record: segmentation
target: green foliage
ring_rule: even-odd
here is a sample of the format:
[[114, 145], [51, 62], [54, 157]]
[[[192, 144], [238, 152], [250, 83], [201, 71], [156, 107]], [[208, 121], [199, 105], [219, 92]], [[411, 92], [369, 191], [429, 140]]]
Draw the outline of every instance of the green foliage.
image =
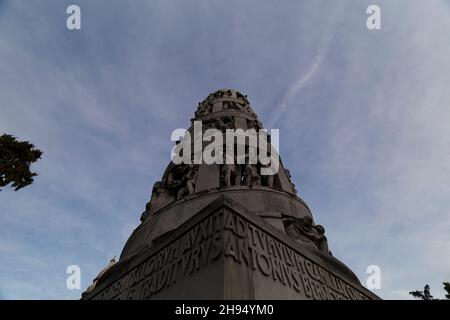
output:
[[33, 177], [37, 176], [37, 173], [30, 171], [30, 165], [42, 157], [42, 151], [38, 149], [35, 149], [33, 144], [27, 141], [18, 141], [14, 136], [6, 134], [0, 135], [0, 187], [4, 187], [11, 183], [11, 187], [16, 191], [24, 187], [33, 183]]
[[[418, 299], [423, 300], [440, 300], [438, 299], [434, 299], [430, 292], [430, 286], [427, 284], [424, 288], [424, 290], [422, 291], [413, 291], [409, 292], [409, 294]], [[450, 283], [448, 282], [443, 282], [444, 288], [444, 289], [448, 294], [445, 295], [446, 299], [450, 299]]]
[[430, 292], [430, 287], [427, 283], [425, 286], [423, 291], [415, 291], [409, 292], [410, 295], [421, 300], [433, 300], [433, 297]]

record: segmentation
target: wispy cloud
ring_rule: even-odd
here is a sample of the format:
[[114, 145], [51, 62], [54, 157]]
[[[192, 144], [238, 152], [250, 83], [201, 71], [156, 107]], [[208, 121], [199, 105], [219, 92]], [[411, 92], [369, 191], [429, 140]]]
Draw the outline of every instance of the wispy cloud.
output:
[[[332, 5], [331, 14], [324, 28], [320, 43], [316, 54], [311, 65], [306, 69], [307, 71], [300, 76], [289, 88], [283, 96], [279, 105], [275, 110], [274, 114], [271, 119], [268, 128], [274, 128], [277, 123], [286, 111], [291, 101], [311, 78], [312, 78], [319, 68], [328, 51], [329, 46], [334, 33], [335, 26], [340, 13], [342, 10], [342, 3], [337, 3]], [[331, 9], [327, 7], [328, 11]]]
[[82, 269], [82, 284], [85, 288], [112, 256], [119, 254], [129, 234], [136, 227], [154, 181], [160, 178], [168, 162], [172, 145], [170, 134], [173, 129], [187, 126], [198, 102], [210, 92], [221, 87], [237, 88], [248, 95], [254, 108], [267, 127], [280, 127], [282, 162], [289, 167], [302, 197], [309, 203], [317, 222], [325, 226], [332, 251], [355, 271], [364, 284], [367, 265], [378, 264], [382, 270], [382, 290], [377, 293], [386, 298], [408, 298], [407, 290], [420, 289], [427, 282], [437, 291], [441, 281], [450, 279], [450, 259], [444, 253], [449, 251], [450, 171], [449, 91], [450, 75], [448, 60], [450, 45], [447, 38], [450, 28], [450, 10], [446, 1], [380, 1], [383, 30], [371, 32], [365, 28], [366, 10], [371, 1], [339, 1], [342, 7], [325, 0], [287, 1], [281, 6], [271, 2], [199, 1], [195, 6], [179, 1], [126, 2], [122, 1], [80, 1], [83, 14], [83, 30], [71, 32], [65, 29], [65, 2], [51, 0], [38, 4], [18, 0], [0, 2], [0, 130], [31, 141], [44, 151], [43, 159], [34, 167], [40, 174], [33, 185], [18, 192], [5, 190], [0, 193], [0, 294], [5, 298], [78, 298], [82, 292], [66, 290], [66, 266], [77, 263]]

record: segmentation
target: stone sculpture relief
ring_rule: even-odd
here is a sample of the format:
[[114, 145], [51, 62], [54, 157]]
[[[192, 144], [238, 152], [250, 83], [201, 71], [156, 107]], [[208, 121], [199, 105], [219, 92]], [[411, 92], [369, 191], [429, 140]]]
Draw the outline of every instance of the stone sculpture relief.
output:
[[176, 197], [171, 194], [167, 188], [165, 188], [164, 183], [160, 181], [156, 181], [153, 187], [150, 201], [146, 205], [146, 210], [142, 213], [141, 217], [141, 221], [144, 221], [147, 217], [160, 209], [165, 206], [175, 201]]
[[[195, 188], [198, 169], [198, 165], [192, 165], [183, 164], [173, 166], [160, 181], [156, 182], [153, 188], [150, 201], [146, 204], [146, 208], [141, 217], [142, 221], [162, 208], [172, 203], [195, 193]], [[266, 167], [260, 163], [254, 164], [248, 164], [248, 149], [245, 164], [238, 164], [235, 157], [233, 164], [228, 164], [224, 160], [224, 164], [220, 165], [220, 179], [217, 183], [218, 188], [234, 186], [246, 186], [250, 188], [265, 187], [281, 191], [283, 191], [278, 175], [260, 175], [261, 168]], [[243, 113], [252, 118], [250, 120], [247, 116], [246, 125], [247, 129], [261, 130], [263, 126], [250, 106], [246, 96], [236, 91], [224, 89], [209, 95], [203, 102], [199, 102], [198, 108], [191, 122], [213, 112], [213, 108], [218, 104], [222, 104], [223, 110], [234, 110]], [[203, 120], [202, 125], [204, 131], [215, 128], [224, 133], [228, 129], [236, 129], [235, 116], [219, 116], [207, 120]], [[291, 180], [289, 171], [285, 170], [290, 183], [296, 193], [295, 186]], [[270, 136], [266, 136], [269, 143], [270, 143]]]
[[198, 118], [208, 114], [212, 113], [213, 105], [213, 103], [211, 102], [200, 102], [199, 105], [198, 109], [194, 114], [194, 119], [198, 119]]
[[227, 164], [224, 160], [224, 164], [221, 167], [221, 186], [225, 187], [242, 185], [251, 188], [263, 186], [268, 188], [275, 189], [274, 182], [278, 175], [261, 175], [260, 171], [262, 167], [268, 167], [268, 165], [265, 166], [259, 163], [257, 164], [248, 164], [250, 163], [242, 164]]
[[[241, 178], [239, 164], [236, 163], [236, 157], [233, 157], [232, 161], [227, 161], [227, 159], [225, 155], [224, 157], [224, 163], [221, 167], [221, 178], [223, 182], [224, 186], [240, 185]], [[231, 164], [227, 164], [227, 162], [232, 162]]]
[[159, 181], [154, 184], [150, 201], [146, 205], [146, 209], [141, 216], [141, 221], [145, 220], [152, 214], [162, 208], [174, 202], [194, 193], [197, 173], [198, 169], [198, 165], [188, 165], [182, 164], [173, 166], [172, 170], [169, 172], [164, 180], [166, 182]]
[[224, 133], [226, 132], [226, 129], [234, 129], [235, 127], [233, 117], [228, 116], [226, 117], [215, 118], [205, 121], [204, 120], [202, 124], [203, 126], [203, 130], [206, 131], [208, 129], [217, 129]]
[[[246, 113], [252, 117], [256, 119], [257, 115], [253, 111], [250, 106], [246, 95], [243, 95], [238, 92], [233, 93], [233, 91], [229, 90], [221, 90], [209, 95], [204, 102], [200, 102], [194, 118], [190, 121], [197, 119], [213, 112], [214, 99], [216, 104], [222, 104], [222, 110], [234, 110]], [[218, 102], [217, 100], [220, 99]]]
[[223, 110], [230, 110], [243, 111], [243, 110], [242, 106], [240, 106], [234, 101], [224, 101], [223, 104]]
[[194, 193], [195, 182], [198, 166], [190, 164], [182, 164], [173, 166], [172, 170], [167, 174], [165, 186], [175, 198], [177, 200]]
[[290, 237], [296, 241], [310, 243], [314, 244], [319, 250], [323, 252], [331, 255], [329, 249], [324, 227], [320, 225], [314, 225], [312, 218], [310, 216], [306, 216], [302, 218], [287, 217], [282, 220], [284, 224], [286, 232]]
[[248, 120], [247, 123], [248, 128], [251, 129], [259, 130], [263, 128], [261, 122], [259, 120], [255, 119], [253, 120]]
[[261, 178], [258, 172], [258, 167], [254, 164], [246, 164], [245, 167], [244, 171], [243, 184], [251, 188], [258, 186], [261, 186]]
[[93, 282], [87, 289], [83, 294], [86, 294], [94, 290], [97, 284], [100, 279], [112, 266], [116, 264], [116, 261], [114, 256], [110, 261], [108, 265], [102, 269], [93, 281]]
[[191, 165], [187, 165], [186, 167], [185, 165], [183, 176], [181, 182], [180, 188], [178, 189], [176, 199], [179, 200], [185, 197], [185, 196], [192, 195], [194, 192], [195, 184], [198, 168], [198, 166]]
[[[262, 183], [266, 186], [270, 188], [274, 188], [274, 179], [275, 175], [263, 175], [262, 178]], [[265, 167], [268, 168], [271, 166], [267, 165], [261, 165], [261, 167]]]

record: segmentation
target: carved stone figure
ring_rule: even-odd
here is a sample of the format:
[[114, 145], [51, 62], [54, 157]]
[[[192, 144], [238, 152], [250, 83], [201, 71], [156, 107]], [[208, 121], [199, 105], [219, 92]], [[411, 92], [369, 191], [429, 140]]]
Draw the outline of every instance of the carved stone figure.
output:
[[331, 255], [331, 253], [328, 246], [327, 239], [325, 235], [325, 230], [323, 226], [321, 225], [315, 225], [314, 227], [318, 234], [318, 240], [320, 241], [316, 241], [316, 245], [319, 249], [320, 250]]
[[232, 117], [224, 117], [222, 118], [218, 118], [214, 120], [216, 120], [215, 123], [216, 128], [223, 132], [226, 132], [227, 129], [233, 129], [234, 127], [234, 122]]
[[[272, 188], [273, 188], [274, 179], [275, 175], [263, 175], [262, 178], [263, 182], [267, 187]], [[271, 166], [269, 165], [262, 165], [261, 163], [261, 167], [269, 168]]]
[[306, 216], [302, 218], [289, 217], [284, 219], [284, 223], [287, 234], [292, 238], [297, 241], [303, 242], [312, 243], [320, 250], [328, 254], [330, 254], [324, 227], [320, 225], [314, 225], [312, 218], [310, 216]]
[[152, 192], [151, 200], [146, 205], [146, 209], [141, 216], [141, 221], [144, 221], [147, 217], [161, 208], [169, 204], [186, 196], [194, 193], [195, 182], [197, 170], [197, 166], [182, 164], [180, 165], [175, 165], [169, 173], [163, 182], [159, 181], [155, 183]]
[[259, 174], [258, 173], [257, 166], [253, 164], [247, 164], [245, 165], [244, 174], [244, 179], [243, 184], [247, 186], [252, 188], [256, 186], [260, 186], [261, 184], [261, 178]]
[[213, 104], [210, 102], [209, 101], [206, 105], [206, 112], [208, 113], [212, 113], [213, 108]]
[[[221, 172], [222, 178], [225, 186], [238, 185], [240, 184], [240, 175], [238, 171], [238, 166], [236, 163], [236, 159], [237, 158], [233, 157], [232, 161], [227, 161], [227, 158], [225, 154], [224, 159], [224, 164], [222, 165]], [[233, 163], [228, 163], [226, 162], [231, 162]]]
[[[269, 144], [270, 136], [258, 138], [256, 146], [250, 143], [253, 132], [248, 132], [245, 140], [234, 137], [228, 142], [225, 135], [220, 147], [214, 150], [214, 160], [225, 160], [224, 163], [207, 163], [205, 149], [209, 139], [202, 139], [202, 132], [193, 123], [186, 135], [177, 142], [179, 152], [184, 143], [191, 143], [191, 149], [185, 148], [181, 150], [196, 158], [202, 151], [202, 161], [198, 163], [174, 165], [175, 160], [169, 163], [161, 179], [153, 185], [151, 196], [141, 217], [142, 223], [132, 232], [117, 262], [113, 259], [98, 275], [83, 295], [82, 299], [148, 299], [152, 300], [215, 299], [219, 300], [252, 299], [378, 299], [375, 295], [361, 285], [351, 270], [331, 255], [323, 226], [314, 224], [311, 211], [303, 200], [292, 193], [294, 186], [290, 174]], [[263, 128], [246, 97], [235, 90], [223, 89], [210, 94], [198, 106], [194, 121], [202, 119], [203, 129], [216, 129], [214, 133], [219, 135], [228, 129], [238, 128], [242, 130]], [[280, 169], [273, 175], [261, 175], [272, 170], [276, 155]], [[272, 161], [263, 166], [264, 160], [256, 155], [263, 155]], [[208, 155], [213, 151], [208, 147]]]
[[203, 130], [205, 131], [209, 129], [215, 129], [219, 130], [224, 133], [225, 133], [227, 129], [233, 129], [234, 127], [234, 122], [232, 117], [223, 117], [221, 118], [214, 118], [203, 122]]
[[236, 93], [237, 98], [242, 100], [247, 104], [249, 104], [249, 102], [247, 98], [247, 95], [242, 95], [241, 93], [237, 92]]
[[241, 109], [237, 104], [235, 101], [224, 101], [223, 104], [224, 110], [230, 109], [234, 110], [241, 111]]
[[248, 120], [248, 128], [251, 129], [249, 128], [257, 130], [262, 129], [262, 126], [260, 122], [258, 121], [260, 120], [255, 119], [253, 120]]
[[162, 181], [155, 182], [153, 187], [150, 201], [146, 205], [146, 210], [142, 213], [141, 217], [141, 221], [146, 220], [148, 216], [149, 216], [171, 202], [175, 201], [175, 197], [169, 194], [169, 190], [166, 189]]
[[213, 96], [216, 98], [222, 98], [224, 94], [224, 91], [222, 90], [218, 90], [220, 91], [215, 92]]
[[[143, 222], [144, 221], [149, 217], [151, 208], [151, 201], [150, 201], [146, 203], [145, 211], [141, 214], [140, 220]], [[153, 193], [152, 196], [153, 198]]]
[[[212, 112], [213, 104], [210, 102], [206, 102], [206, 101], [202, 103], [199, 103], [198, 109], [194, 112], [194, 117], [193, 119], [197, 119], [211, 113]], [[191, 122], [193, 122], [193, 121], [191, 118]]]
[[185, 166], [186, 165], [183, 164], [179, 165], [175, 165], [172, 169], [168, 174], [166, 180], [166, 185], [167, 189], [171, 191], [172, 193], [176, 195], [178, 191], [181, 187], [183, 182], [183, 178], [185, 170]]
[[93, 283], [89, 286], [85, 292], [85, 294], [90, 292], [94, 290], [98, 282], [103, 275], [116, 263], [115, 256], [114, 256], [106, 267], [102, 269], [93, 281]]
[[203, 131], [207, 131], [205, 130], [210, 129], [214, 128], [214, 127], [213, 123], [214, 119], [209, 119], [211, 120], [206, 120], [202, 122], [202, 127]]
[[186, 166], [182, 181], [182, 185], [178, 191], [177, 194], [177, 200], [181, 199], [186, 196], [194, 193], [195, 184], [197, 172], [198, 167], [191, 164]]

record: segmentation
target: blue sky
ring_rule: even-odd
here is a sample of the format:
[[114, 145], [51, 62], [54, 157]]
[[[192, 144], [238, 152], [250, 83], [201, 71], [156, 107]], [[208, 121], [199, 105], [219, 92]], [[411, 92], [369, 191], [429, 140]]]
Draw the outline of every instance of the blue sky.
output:
[[[222, 88], [235, 88], [245, 93], [265, 126], [280, 129], [281, 158], [290, 170], [300, 195], [312, 209], [316, 222], [325, 226], [332, 252], [355, 271], [364, 284], [367, 266], [377, 264], [382, 270], [382, 289], [374, 291], [385, 299], [409, 299], [407, 292], [430, 284], [435, 295], [443, 296], [441, 281], [450, 281], [450, 83], [450, 2], [437, 0], [305, 1], [202, 1], [123, 1], [0, 0], [0, 133], [10, 133], [23, 140], [30, 140], [44, 152], [43, 157], [33, 168], [40, 173], [33, 185], [17, 192], [5, 188], [0, 194], [0, 299], [76, 299], [113, 255], [119, 255], [126, 240], [138, 223], [153, 184], [162, 174], [170, 158], [172, 129], [187, 127], [198, 103], [212, 91]], [[82, 272], [82, 290], [66, 290], [66, 267], [72, 264], [80, 265]], [[79, 4], [82, 12], [82, 30], [66, 30], [66, 6]], [[382, 30], [370, 31], [366, 28], [366, 9], [371, 3], [381, 6]]]

